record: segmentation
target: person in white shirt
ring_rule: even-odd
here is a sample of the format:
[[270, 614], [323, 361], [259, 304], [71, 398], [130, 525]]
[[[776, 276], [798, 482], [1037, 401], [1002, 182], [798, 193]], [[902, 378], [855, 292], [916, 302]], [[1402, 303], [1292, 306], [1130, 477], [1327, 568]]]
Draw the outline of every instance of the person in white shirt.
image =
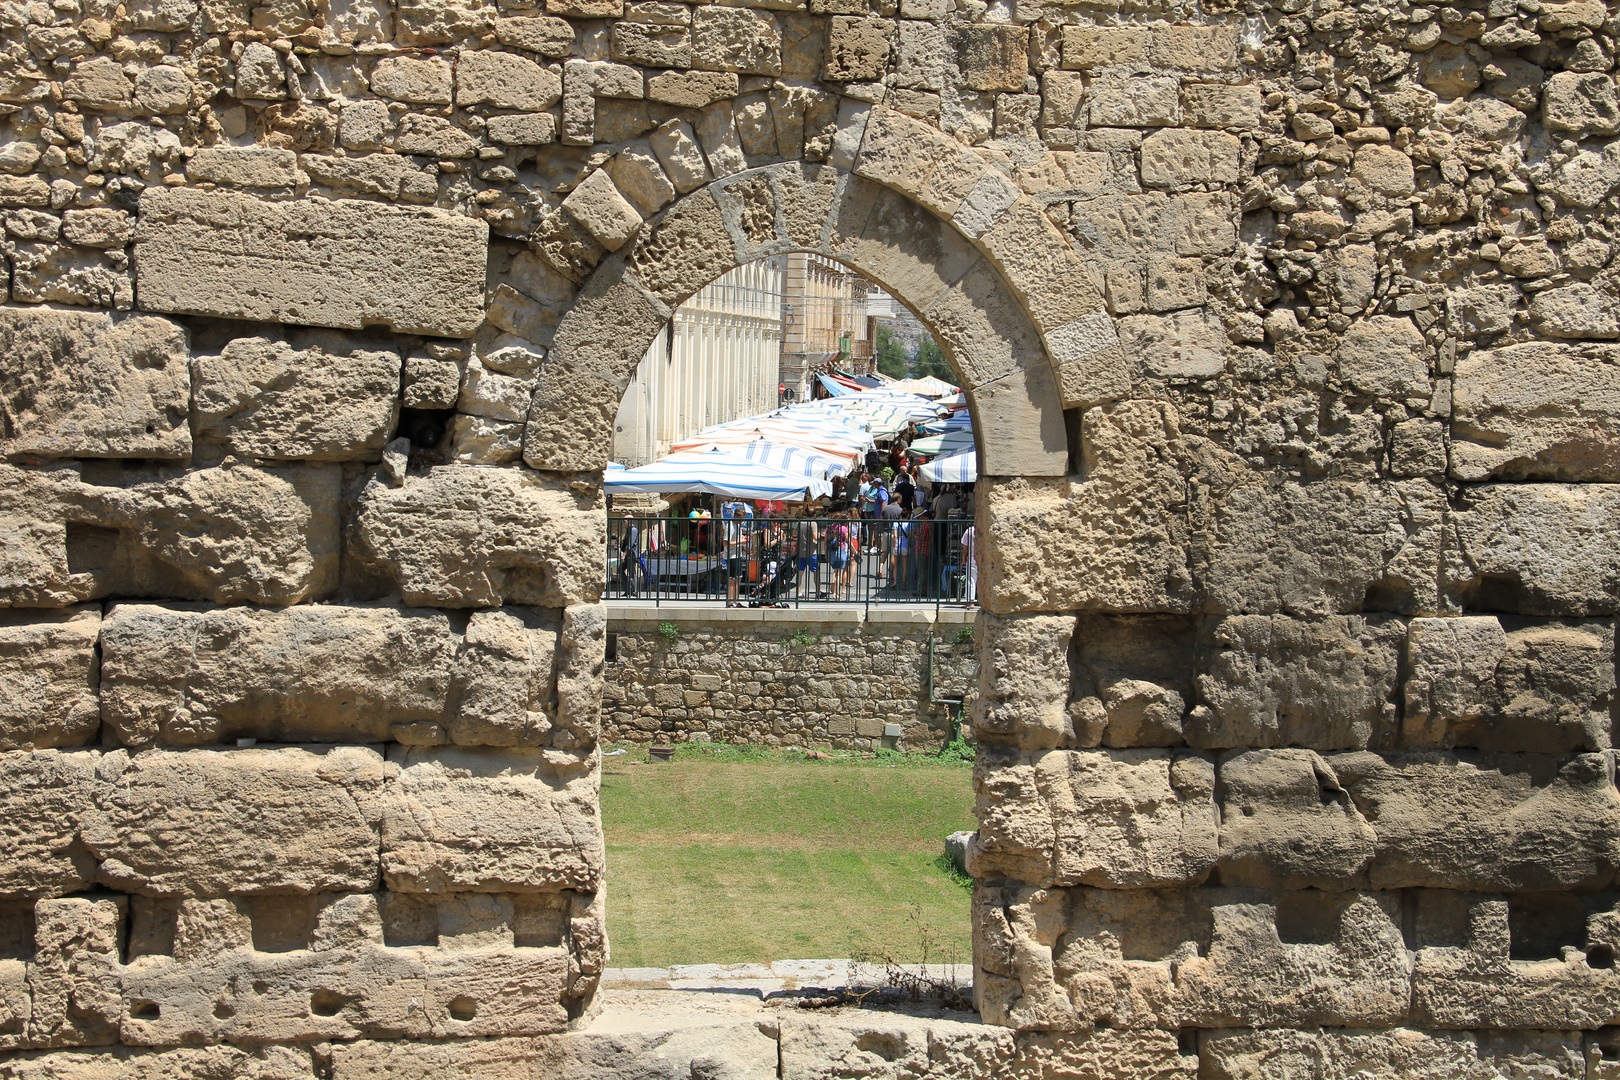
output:
[[966, 601], [971, 606], [976, 606], [977, 598], [978, 564], [978, 538], [975, 524], [970, 523], [961, 536], [960, 543], [963, 549], [966, 572]]

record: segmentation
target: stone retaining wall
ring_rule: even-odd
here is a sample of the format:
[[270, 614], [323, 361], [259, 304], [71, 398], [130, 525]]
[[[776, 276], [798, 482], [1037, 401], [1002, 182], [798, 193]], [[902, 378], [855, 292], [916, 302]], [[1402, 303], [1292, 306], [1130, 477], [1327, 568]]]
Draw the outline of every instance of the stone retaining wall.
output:
[[[959, 609], [908, 611], [876, 608], [809, 614], [795, 610], [695, 611], [674, 605], [659, 609], [611, 607], [608, 626], [616, 656], [607, 663], [603, 699], [603, 739], [637, 741], [689, 741], [870, 749], [884, 744], [885, 724], [902, 725], [898, 748], [910, 751], [937, 750], [949, 737], [953, 715], [967, 720], [958, 706], [929, 703], [929, 638], [933, 638], [934, 696], [971, 700], [977, 685], [978, 664], [971, 640], [972, 612]], [[660, 632], [660, 622], [676, 628], [673, 641]]]

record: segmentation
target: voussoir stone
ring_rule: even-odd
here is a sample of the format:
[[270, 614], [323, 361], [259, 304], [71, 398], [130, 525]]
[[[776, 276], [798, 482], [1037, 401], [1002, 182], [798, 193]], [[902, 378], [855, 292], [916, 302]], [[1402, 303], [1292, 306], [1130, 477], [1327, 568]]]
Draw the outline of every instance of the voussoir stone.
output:
[[117, 316], [103, 312], [41, 308], [0, 308], [0, 350], [7, 359], [0, 371], [0, 444], [9, 456], [182, 459], [190, 456], [191, 440], [188, 418], [190, 389], [186, 332], [171, 320], [150, 316]]
[[400, 332], [468, 337], [481, 323], [488, 226], [481, 221], [433, 208], [408, 209], [352, 200], [271, 202], [232, 192], [150, 188], [143, 193], [135, 249], [140, 306], [148, 310], [354, 329], [379, 324]]

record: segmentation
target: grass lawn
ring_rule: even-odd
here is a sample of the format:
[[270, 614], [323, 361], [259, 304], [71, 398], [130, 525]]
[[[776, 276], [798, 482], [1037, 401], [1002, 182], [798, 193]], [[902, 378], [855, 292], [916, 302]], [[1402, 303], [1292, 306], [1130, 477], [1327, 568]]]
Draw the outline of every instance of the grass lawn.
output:
[[614, 967], [653, 967], [684, 963], [739, 963], [883, 953], [906, 962], [920, 961], [926, 939], [930, 962], [970, 963], [969, 892], [939, 865], [944, 835], [973, 827], [970, 766], [931, 758], [806, 760], [800, 753], [721, 747], [681, 746], [674, 764], [647, 764], [645, 749], [630, 745], [628, 754], [603, 760], [602, 809], [607, 842], [608, 920]]

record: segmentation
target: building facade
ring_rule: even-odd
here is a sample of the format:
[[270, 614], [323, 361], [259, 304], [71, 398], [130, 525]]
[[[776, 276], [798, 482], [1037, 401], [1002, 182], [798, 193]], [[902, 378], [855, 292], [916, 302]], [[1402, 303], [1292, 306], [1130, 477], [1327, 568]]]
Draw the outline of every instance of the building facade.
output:
[[778, 400], [778, 361], [783, 339], [784, 258], [770, 258], [749, 263], [725, 274], [677, 308], [674, 318], [649, 347], [620, 403], [614, 426], [613, 460], [630, 467], [647, 463], [668, 452], [670, 444], [716, 423], [771, 410]]
[[868, 312], [868, 295], [875, 287], [867, 279], [837, 262], [815, 254], [797, 253], [786, 256], [784, 323], [780, 381], [795, 401], [806, 398], [815, 373], [831, 363], [860, 374], [870, 373], [873, 362], [874, 324]]

